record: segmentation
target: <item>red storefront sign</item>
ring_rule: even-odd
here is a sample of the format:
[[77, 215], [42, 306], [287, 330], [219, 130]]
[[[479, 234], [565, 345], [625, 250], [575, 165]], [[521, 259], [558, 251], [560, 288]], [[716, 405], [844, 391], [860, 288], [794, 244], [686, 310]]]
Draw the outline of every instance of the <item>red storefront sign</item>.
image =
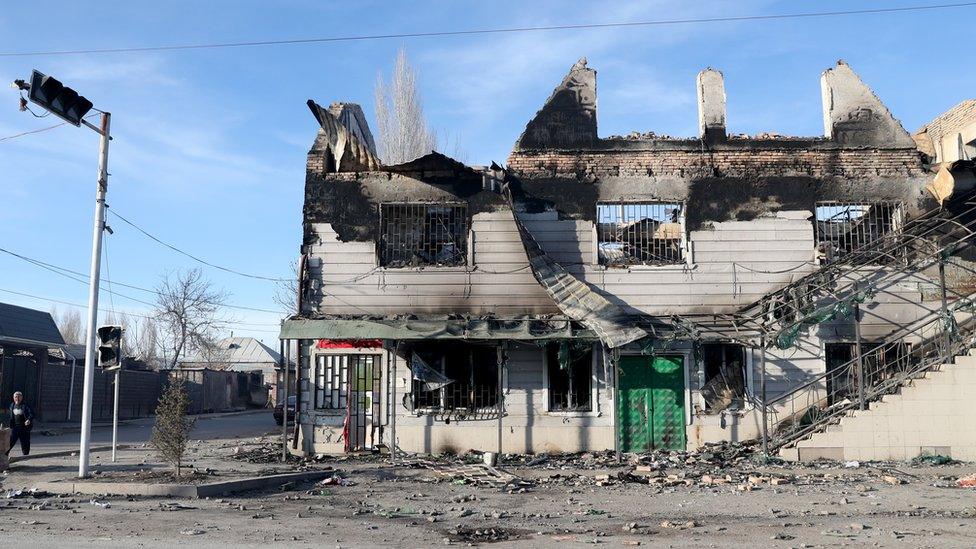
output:
[[368, 348], [383, 348], [383, 341], [378, 339], [348, 340], [341, 340], [321, 339], [317, 342], [316, 349], [345, 349]]

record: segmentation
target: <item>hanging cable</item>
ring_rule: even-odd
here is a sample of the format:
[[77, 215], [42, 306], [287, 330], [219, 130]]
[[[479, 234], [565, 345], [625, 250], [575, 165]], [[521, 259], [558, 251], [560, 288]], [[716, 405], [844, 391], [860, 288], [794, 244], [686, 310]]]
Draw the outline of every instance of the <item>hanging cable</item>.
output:
[[204, 265], [223, 271], [249, 278], [277, 282], [287, 282], [292, 279], [287, 278], [269, 277], [250, 274], [239, 271], [212, 263], [195, 256], [183, 250], [156, 237], [111, 209], [108, 209], [109, 213], [137, 230], [152, 240], [176, 252]]
[[478, 29], [340, 36], [294, 39], [270, 40], [132, 47], [99, 48], [10, 52], [0, 52], [0, 57], [17, 57], [150, 52], [272, 46], [338, 42], [352, 42], [374, 40], [505, 34], [551, 31], [660, 26], [713, 23], [796, 19], [927, 11], [971, 7], [976, 6], [976, 1], [930, 5], [919, 5], [898, 7], [777, 14], [655, 20], [539, 26]]

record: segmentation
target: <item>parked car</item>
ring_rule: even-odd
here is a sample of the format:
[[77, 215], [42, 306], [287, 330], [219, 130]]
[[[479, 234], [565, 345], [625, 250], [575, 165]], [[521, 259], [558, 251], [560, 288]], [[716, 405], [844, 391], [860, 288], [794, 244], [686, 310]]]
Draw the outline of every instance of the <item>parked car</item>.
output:
[[[296, 400], [296, 396], [289, 396], [287, 399], [287, 418], [289, 422], [294, 421], [295, 417]], [[273, 414], [275, 422], [280, 426], [283, 422], [283, 406], [280, 402], [274, 407]]]

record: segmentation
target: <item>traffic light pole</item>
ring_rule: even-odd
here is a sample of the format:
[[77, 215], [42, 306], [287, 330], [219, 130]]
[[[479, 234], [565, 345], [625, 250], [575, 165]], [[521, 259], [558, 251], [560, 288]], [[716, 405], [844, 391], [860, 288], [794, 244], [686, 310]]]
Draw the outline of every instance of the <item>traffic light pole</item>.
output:
[[112, 462], [116, 462], [117, 442], [117, 438], [119, 414], [120, 379], [121, 377], [121, 367], [115, 370], [114, 391], [113, 431], [112, 436], [112, 454], [111, 456]]
[[91, 429], [94, 371], [97, 360], [96, 351], [96, 334], [102, 237], [105, 225], [105, 201], [108, 184], [108, 152], [110, 137], [110, 114], [106, 112], [102, 114], [100, 129], [86, 122], [87, 126], [91, 127], [101, 135], [99, 152], [98, 175], [89, 286], [89, 293], [85, 366], [81, 434], [79, 457], [79, 477], [83, 478], [89, 476], [89, 450], [91, 435]]

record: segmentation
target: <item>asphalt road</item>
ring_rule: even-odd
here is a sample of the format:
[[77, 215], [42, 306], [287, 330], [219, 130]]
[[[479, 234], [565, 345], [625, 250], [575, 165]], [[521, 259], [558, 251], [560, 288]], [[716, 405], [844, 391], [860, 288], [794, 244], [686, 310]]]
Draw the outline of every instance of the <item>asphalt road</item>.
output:
[[[250, 413], [205, 416], [198, 419], [196, 426], [190, 437], [195, 440], [211, 440], [230, 439], [242, 437], [255, 437], [274, 431], [281, 431], [274, 421], [270, 410], [261, 410]], [[31, 450], [31, 454], [71, 450], [78, 450], [80, 443], [80, 432], [69, 432], [54, 436], [46, 436], [39, 434], [42, 429], [33, 433]], [[119, 425], [118, 434], [119, 444], [142, 444], [150, 439], [154, 418], [146, 418]], [[92, 445], [102, 445], [111, 444], [112, 436], [111, 426], [99, 426], [92, 429]], [[19, 446], [11, 450], [11, 456], [20, 456]]]

